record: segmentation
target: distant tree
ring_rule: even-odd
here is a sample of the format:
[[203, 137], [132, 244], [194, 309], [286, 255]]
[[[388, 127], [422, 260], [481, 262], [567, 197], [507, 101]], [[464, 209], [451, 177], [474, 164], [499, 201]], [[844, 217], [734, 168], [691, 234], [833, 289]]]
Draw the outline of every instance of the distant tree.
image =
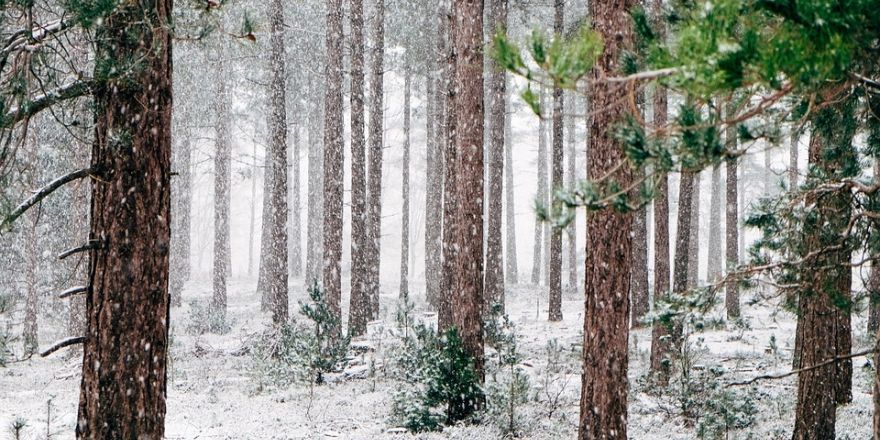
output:
[[367, 251], [366, 256], [369, 266], [368, 277], [366, 282], [369, 305], [370, 319], [379, 318], [379, 311], [381, 244], [383, 156], [384, 144], [384, 77], [385, 37], [385, 0], [376, 0], [371, 32], [372, 46], [370, 63], [369, 126], [368, 142], [369, 146], [367, 222]]
[[229, 265], [231, 257], [230, 234], [230, 194], [232, 177], [231, 172], [231, 139], [230, 126], [232, 117], [230, 113], [230, 98], [227, 85], [228, 81], [225, 66], [227, 62], [219, 53], [214, 63], [217, 74], [215, 98], [216, 106], [215, 127], [214, 176], [214, 224], [212, 278], [212, 298], [211, 307], [214, 314], [219, 317], [225, 317], [227, 305], [227, 284], [231, 269]]
[[341, 319], [341, 266], [342, 252], [344, 171], [343, 166], [343, 114], [342, 91], [343, 73], [342, 69], [343, 47], [342, 0], [327, 0], [326, 39], [325, 95], [324, 106], [324, 141], [323, 166], [324, 170], [323, 231], [324, 252], [323, 265], [323, 282], [328, 304], [335, 315]]
[[366, 324], [370, 317], [367, 283], [371, 262], [367, 257], [369, 237], [367, 233], [367, 181], [364, 106], [364, 23], [363, 0], [350, 0], [351, 28], [350, 34], [351, 42], [351, 220], [351, 287], [349, 317], [349, 334], [360, 335], [366, 332]]
[[[548, 276], [549, 298], [548, 304], [550, 321], [562, 321], [562, 229], [555, 227], [550, 227], [551, 233], [549, 243], [549, 259]], [[558, 86], [553, 89], [551, 184], [551, 191], [564, 188], [563, 175], [564, 135], [563, 117], [564, 109], [564, 96], [562, 88]], [[554, 0], [554, 33], [561, 36], [564, 32], [564, 0]]]

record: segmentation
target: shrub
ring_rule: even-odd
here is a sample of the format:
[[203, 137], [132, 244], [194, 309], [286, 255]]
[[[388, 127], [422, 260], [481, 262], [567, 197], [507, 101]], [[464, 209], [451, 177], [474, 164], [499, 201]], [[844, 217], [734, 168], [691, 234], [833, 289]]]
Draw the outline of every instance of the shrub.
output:
[[226, 316], [224, 312], [218, 310], [211, 306], [209, 302], [195, 301], [191, 301], [190, 306], [189, 321], [187, 325], [187, 332], [193, 335], [202, 335], [207, 333], [226, 334], [231, 330], [232, 323]]

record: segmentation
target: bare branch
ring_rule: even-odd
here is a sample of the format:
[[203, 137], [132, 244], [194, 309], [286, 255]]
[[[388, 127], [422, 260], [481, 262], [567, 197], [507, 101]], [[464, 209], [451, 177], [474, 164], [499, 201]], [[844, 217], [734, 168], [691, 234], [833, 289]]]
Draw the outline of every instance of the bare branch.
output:
[[863, 356], [874, 353], [876, 348], [869, 349], [847, 355], [835, 357], [814, 365], [808, 367], [792, 370], [786, 373], [774, 374], [769, 374], [757, 376], [745, 381], [728, 383], [726, 387], [740, 386], [749, 385], [761, 380], [765, 380], [780, 379], [804, 372], [820, 368], [840, 361]]
[[50, 347], [40, 353], [41, 357], [45, 357], [63, 348], [74, 345], [81, 344], [85, 342], [86, 338], [82, 336], [77, 337], [70, 337], [57, 342]]
[[20, 121], [24, 120], [57, 103], [67, 100], [72, 99], [90, 94], [94, 84], [93, 80], [80, 79], [55, 89], [32, 99], [28, 99], [19, 106], [13, 108], [4, 114], [0, 120], [0, 129], [6, 129], [10, 128]]
[[14, 221], [23, 214], [30, 208], [38, 203], [59, 188], [70, 182], [89, 176], [93, 172], [90, 167], [85, 169], [81, 169], [60, 177], [51, 182], [42, 188], [29, 198], [23, 202], [4, 219], [0, 225], [0, 232], [8, 231]]
[[65, 251], [58, 255], [58, 259], [63, 260], [70, 256], [78, 253], [85, 252], [91, 250], [100, 248], [100, 244], [99, 240], [90, 240], [87, 244], [74, 248], [69, 249]]
[[77, 295], [84, 294], [90, 291], [90, 286], [77, 286], [66, 290], [59, 294], [58, 298], [63, 299]]

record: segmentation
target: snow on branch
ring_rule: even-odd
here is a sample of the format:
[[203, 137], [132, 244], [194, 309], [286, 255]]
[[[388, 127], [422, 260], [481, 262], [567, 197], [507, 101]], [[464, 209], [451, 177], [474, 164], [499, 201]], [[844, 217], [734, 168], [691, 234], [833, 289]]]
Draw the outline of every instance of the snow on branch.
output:
[[59, 188], [70, 182], [89, 176], [92, 172], [92, 168], [87, 168], [72, 172], [66, 175], [60, 177], [51, 182], [39, 190], [29, 198], [23, 202], [4, 219], [0, 225], [0, 232], [7, 231], [11, 228], [12, 223], [30, 208], [38, 203]]
[[768, 380], [779, 379], [816, 369], [845, 360], [868, 355], [875, 352], [877, 348], [872, 348], [842, 356], [837, 356], [811, 366], [799, 369], [795, 369], [785, 373], [760, 375], [744, 381], [727, 383], [726, 387], [741, 386], [749, 385], [762, 380]]
[[94, 240], [94, 239], [81, 246], [69, 249], [65, 251], [58, 255], [58, 260], [63, 260], [75, 254], [91, 250], [100, 248], [100, 244], [99, 240]]
[[45, 357], [63, 348], [70, 346], [84, 343], [86, 338], [82, 336], [77, 337], [69, 337], [57, 342], [50, 347], [40, 353], [40, 357]]
[[63, 299], [77, 295], [86, 293], [90, 290], [90, 286], [77, 286], [68, 289], [60, 293], [58, 297], [59, 299]]
[[94, 81], [81, 79], [59, 87], [35, 98], [27, 100], [17, 107], [13, 107], [0, 118], [0, 129], [6, 129], [10, 128], [17, 123], [28, 118], [57, 103], [90, 94]]

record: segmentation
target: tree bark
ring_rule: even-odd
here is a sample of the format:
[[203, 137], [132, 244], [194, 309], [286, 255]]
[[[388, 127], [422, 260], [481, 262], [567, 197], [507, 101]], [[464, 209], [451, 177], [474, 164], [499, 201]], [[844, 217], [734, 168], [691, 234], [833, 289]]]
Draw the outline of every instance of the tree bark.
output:
[[[871, 264], [871, 271], [867, 286], [869, 298], [869, 305], [867, 327], [868, 334], [875, 334], [880, 328], [880, 260], [874, 259]], [[874, 160], [874, 178], [875, 182], [880, 181], [880, 160]], [[876, 254], [871, 256], [874, 258], [879, 258]]]
[[[577, 245], [578, 247], [577, 234], [577, 215], [575, 214], [571, 224], [566, 230], [568, 245], [567, 249], [568, 269], [568, 289], [573, 292], [577, 292], [578, 280]], [[567, 187], [569, 191], [573, 191], [577, 184], [577, 159], [575, 121], [575, 117], [571, 114], [566, 121], [566, 130], [568, 134], [567, 158]], [[576, 101], [571, 100], [568, 105], [572, 114], [577, 114], [577, 109]]]
[[367, 243], [369, 268], [366, 286], [369, 300], [371, 319], [378, 319], [379, 313], [381, 242], [382, 203], [382, 178], [384, 138], [384, 67], [385, 9], [385, 0], [377, 0], [372, 30], [373, 47], [371, 52], [370, 75], [370, 99], [369, 142], [368, 184]]
[[[174, 169], [177, 174], [176, 184], [172, 186], [174, 190], [172, 220], [175, 227], [173, 228], [170, 282], [171, 297], [172, 305], [179, 307], [182, 303], [182, 292], [184, 285], [190, 276], [190, 262], [191, 242], [190, 238], [191, 222], [192, 181], [191, 172], [191, 144], [188, 130], [182, 130], [181, 140], [178, 142], [179, 148], [175, 155]], [[81, 299], [73, 298], [72, 302], [81, 302]]]
[[[725, 255], [727, 272], [732, 273], [739, 265], [739, 223], [738, 164], [737, 158], [729, 158], [725, 161], [726, 175], [726, 208], [725, 223], [726, 244]], [[725, 282], [725, 305], [728, 320], [740, 317], [739, 285], [737, 280], [731, 278]], [[725, 136], [728, 150], [732, 151], [737, 148], [736, 128], [731, 127], [726, 130]], [[728, 109], [729, 113], [733, 111], [732, 107]]]
[[322, 107], [319, 89], [313, 76], [309, 83], [309, 120], [319, 122], [309, 124], [308, 133], [309, 144], [308, 157], [308, 204], [306, 278], [306, 283], [322, 282], [323, 258], [324, 252], [323, 233], [324, 211], [324, 187], [323, 176], [324, 170], [323, 161], [323, 116], [321, 112]]
[[342, 72], [343, 47], [342, 0], [327, 0], [326, 37], [325, 99], [323, 172], [324, 180], [323, 239], [324, 243], [323, 268], [323, 284], [328, 305], [337, 318], [341, 319], [341, 269], [342, 249], [344, 172], [343, 167], [343, 101], [342, 94], [343, 70]]
[[[549, 310], [548, 317], [550, 321], [562, 321], [562, 229], [546, 225], [551, 230], [549, 250], [550, 261], [548, 271], [549, 298], [548, 305]], [[563, 167], [564, 129], [563, 125], [564, 101], [563, 90], [556, 86], [553, 90], [552, 150], [551, 169], [551, 177], [552, 181], [550, 206], [552, 206], [552, 192], [564, 187], [563, 176]], [[559, 36], [564, 34], [564, 0], [554, 0], [554, 33]]]
[[[548, 192], [547, 159], [547, 147], [546, 143], [547, 137], [547, 126], [546, 119], [542, 113], [539, 123], [539, 130], [538, 135], [539, 139], [537, 164], [538, 168], [537, 173], [537, 185], [536, 198], [541, 204], [546, 204]], [[544, 254], [547, 250], [546, 234], [544, 234], [546, 223], [535, 217], [535, 224], [531, 281], [534, 286], [541, 285], [542, 277], [542, 267], [547, 268]], [[542, 112], [546, 112], [546, 94], [542, 88], [540, 94], [540, 99]]]
[[[488, 310], [497, 305], [504, 311], [505, 299], [504, 263], [502, 234], [503, 194], [505, 149], [506, 89], [506, 74], [502, 67], [494, 61], [490, 62], [489, 93], [487, 100], [490, 106], [489, 113], [490, 126], [488, 160], [488, 193], [486, 259], [485, 288], [485, 306]], [[491, 0], [491, 22], [489, 31], [493, 34], [499, 32], [506, 32], [508, 0]]]
[[438, 311], [438, 329], [444, 331], [449, 327], [454, 325], [452, 305], [452, 294], [453, 278], [458, 251], [455, 246], [455, 239], [457, 227], [456, 221], [457, 197], [456, 172], [457, 160], [457, 151], [455, 147], [456, 114], [457, 110], [455, 106], [456, 90], [454, 83], [455, 79], [454, 75], [456, 64], [456, 52], [453, 44], [452, 9], [446, 15], [446, 19], [441, 19], [441, 53], [445, 54], [446, 61], [443, 71], [443, 86], [445, 97], [444, 101], [445, 113], [443, 119], [445, 123], [442, 140], [443, 146], [443, 162], [444, 166], [443, 191], [442, 259], [442, 278]]
[[[627, 439], [627, 423], [629, 302], [632, 235], [632, 215], [606, 210], [589, 214], [587, 222], [587, 243], [590, 251], [586, 253], [585, 280], [584, 358], [580, 406], [579, 439]], [[603, 110], [593, 116], [589, 125], [588, 178], [599, 179], [626, 157], [623, 148], [617, 141], [611, 128], [624, 117], [626, 110], [619, 100], [619, 92], [609, 83], [597, 82], [591, 91], [591, 107]], [[619, 74], [618, 61], [621, 51], [628, 49], [632, 40], [631, 22], [628, 12], [636, 4], [631, 0], [618, 1], [602, 0], [588, 3], [594, 29], [604, 38], [606, 44], [590, 75], [593, 80]], [[625, 167], [614, 176], [625, 187], [632, 181], [631, 170]]]
[[426, 184], [425, 247], [425, 271], [426, 295], [428, 303], [436, 309], [439, 305], [440, 292], [442, 263], [441, 239], [442, 233], [442, 191], [443, 169], [441, 145], [443, 145], [442, 139], [442, 116], [440, 84], [434, 72], [427, 76], [426, 98], [427, 106], [426, 129]]
[[349, 334], [354, 335], [363, 335], [366, 331], [366, 324], [370, 317], [368, 295], [366, 284], [369, 272], [367, 222], [367, 191], [364, 106], [364, 21], [363, 0], [350, 0], [351, 26], [351, 171], [351, 286], [349, 316]]
[[301, 238], [302, 238], [300, 187], [301, 162], [300, 158], [301, 144], [301, 124], [302, 116], [298, 102], [299, 97], [296, 97], [295, 115], [292, 126], [292, 146], [289, 161], [292, 167], [292, 174], [289, 189], [290, 201], [289, 224], [289, 276], [297, 278], [303, 275]]
[[211, 308], [214, 314], [220, 318], [225, 319], [227, 303], [227, 282], [230, 270], [229, 263], [231, 257], [230, 236], [230, 220], [231, 158], [229, 97], [227, 92], [225, 68], [225, 61], [218, 56], [215, 67], [217, 73], [216, 86], [216, 104], [214, 174], [214, 232], [212, 276], [212, 297]]
[[172, 85], [171, 0], [146, 0], [141, 2], [120, 4], [96, 29], [96, 59], [117, 63], [132, 59], [139, 60], [139, 69], [131, 70], [124, 79], [98, 83], [95, 87], [95, 139], [92, 150], [91, 168], [98, 170], [101, 178], [92, 180], [92, 194], [90, 239], [101, 240], [101, 247], [90, 251], [90, 290], [87, 294], [87, 332], [85, 336], [80, 399], [76, 429], [77, 439], [158, 439], [163, 437], [166, 405], [166, 368], [169, 316], [170, 181]]
[[406, 301], [409, 296], [409, 239], [410, 221], [409, 178], [410, 156], [411, 114], [411, 91], [412, 73], [407, 65], [404, 74], [404, 137], [403, 152], [402, 175], [402, 204], [401, 227], [401, 245], [400, 278], [399, 296], [402, 301]]
[[[26, 358], [37, 352], [39, 343], [38, 332], [39, 284], [38, 276], [39, 262], [39, 236], [38, 232], [39, 212], [34, 209], [25, 214], [21, 237], [21, 248], [25, 256], [24, 280], [25, 284], [25, 313], [23, 333], [23, 353]], [[26, 155], [27, 159], [25, 176], [27, 192], [39, 187], [38, 170], [42, 168], [38, 162], [39, 156], [39, 141], [37, 127], [31, 127], [29, 147]]]
[[714, 282], [718, 280], [722, 275], [721, 222], [721, 203], [722, 196], [721, 181], [721, 166], [720, 162], [714, 165], [712, 169], [711, 180], [711, 193], [709, 223], [709, 246], [707, 276], [707, 281]]
[[[507, 115], [504, 122], [504, 164], [505, 218], [505, 235], [506, 251], [505, 274], [507, 284], [515, 285], [518, 284], [518, 270], [516, 236], [516, 222], [513, 167], [512, 160], [512, 129], [511, 125], [512, 113], [510, 102], [509, 89], [505, 96], [505, 112]], [[508, 89], [507, 84], [504, 88]]]
[[[685, 230], [690, 234], [688, 247], [686, 251], [689, 256], [687, 270], [687, 288], [696, 288], [699, 283], [700, 222], [701, 192], [701, 173], [696, 172], [693, 174], [692, 197], [693, 199], [690, 213], [691, 217], [688, 229]], [[676, 259], [678, 259], [680, 254], [676, 250]]]
[[[453, 324], [458, 330], [467, 353], [473, 357], [475, 369], [482, 383], [483, 368], [482, 310], [483, 304], [483, 175], [484, 171], [483, 154], [484, 121], [483, 84], [482, 70], [473, 66], [483, 66], [483, 2], [478, 0], [454, 0], [452, 31], [456, 59], [454, 71], [455, 105], [455, 128], [453, 137], [456, 154], [455, 179], [457, 202], [454, 212], [456, 225], [453, 236], [453, 244], [458, 250], [454, 258], [451, 294], [453, 298]], [[480, 406], [480, 402], [472, 402], [474, 411]]]

